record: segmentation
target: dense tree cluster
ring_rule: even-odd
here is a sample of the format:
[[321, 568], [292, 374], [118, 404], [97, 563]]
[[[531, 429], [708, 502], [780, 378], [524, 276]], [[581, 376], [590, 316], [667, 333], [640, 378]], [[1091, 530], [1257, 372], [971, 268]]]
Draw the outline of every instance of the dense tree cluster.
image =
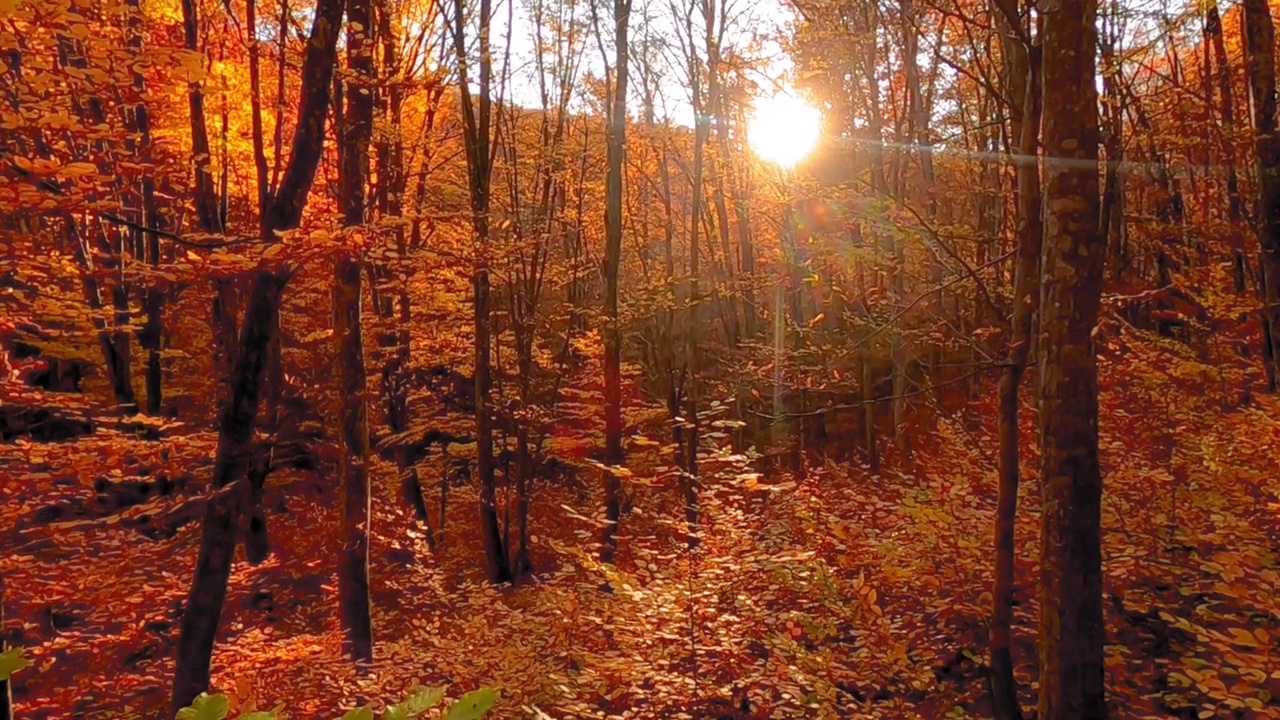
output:
[[[195, 567], [170, 640], [174, 712], [209, 689], [240, 561], [267, 569], [294, 550], [298, 519], [273, 505], [272, 484], [304, 476], [336, 509], [335, 558], [305, 558], [331, 568], [345, 656], [363, 670], [382, 652], [376, 595], [386, 514], [407, 513], [417, 562], [443, 564], [447, 547], [483, 550], [461, 558], [494, 585], [534, 588], [570, 557], [604, 595], [626, 597], [650, 536], [667, 532], [666, 561], [687, 571], [766, 566], [749, 555], [795, 517], [812, 519], [797, 532], [839, 558], [846, 507], [804, 508], [797, 486], [820, 478], [823, 493], [870, 487], [890, 498], [884, 478], [918, 478], [925, 489], [961, 427], [987, 495], [984, 571], [972, 592], [981, 599], [989, 712], [1019, 719], [1034, 676], [1041, 720], [1106, 716], [1109, 578], [1100, 396], [1140, 387], [1099, 367], [1100, 351], [1190, 353], [1218, 369], [1222, 414], [1275, 392], [1280, 336], [1280, 172], [1273, 19], [1266, 0], [1174, 6], [1117, 0], [799, 0], [767, 10], [736, 0], [276, 0], [0, 1], [0, 360], [0, 436], [13, 447], [14, 498], [55, 488], [31, 456], [47, 443], [116, 437], [92, 489], [102, 507], [12, 502], [14, 557], [27, 557], [32, 526], [133, 528], [154, 540], [180, 538]], [[824, 117], [816, 148], [793, 168], [768, 163], [747, 138], [754, 111], [781, 90], [811, 103]], [[779, 713], [884, 700], [824, 679], [802, 694], [751, 698], [732, 678], [734, 701], [686, 712], [747, 718], [761, 703]], [[883, 621], [875, 589], [851, 564], [829, 603], [828, 640]], [[137, 444], [183, 437], [200, 475], [179, 483], [122, 475]], [[1269, 669], [1240, 706], [1277, 714]], [[692, 698], [698, 699], [703, 632], [690, 609]], [[1275, 597], [1245, 644], [1274, 644]], [[1039, 522], [1038, 559], [1029, 564], [1017, 528]], [[1176, 420], [1151, 423], [1173, 466]], [[1031, 594], [1039, 625], [1016, 629], [1020, 600]], [[744, 603], [727, 578], [712, 603]], [[1018, 498], [1027, 478], [1036, 492], [1034, 518]], [[1019, 657], [1019, 630], [1035, 642], [1037, 657]], [[582, 521], [579, 533], [534, 532]], [[1205, 694], [1217, 687], [1184, 673]]]

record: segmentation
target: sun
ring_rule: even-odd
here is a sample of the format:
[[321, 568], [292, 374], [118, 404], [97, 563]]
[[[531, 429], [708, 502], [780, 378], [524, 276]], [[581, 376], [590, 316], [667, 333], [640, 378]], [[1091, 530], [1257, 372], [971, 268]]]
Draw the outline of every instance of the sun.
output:
[[769, 98], [762, 98], [757, 101], [748, 125], [748, 140], [755, 153], [762, 159], [785, 168], [792, 167], [803, 159], [816, 145], [821, 133], [821, 113], [815, 107], [791, 95], [781, 93]]

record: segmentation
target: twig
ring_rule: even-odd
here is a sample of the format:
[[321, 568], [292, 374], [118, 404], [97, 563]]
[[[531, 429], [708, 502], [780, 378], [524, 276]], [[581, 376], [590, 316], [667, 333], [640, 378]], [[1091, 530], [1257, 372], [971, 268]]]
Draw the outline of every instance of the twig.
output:
[[959, 274], [947, 281], [927, 290], [919, 295], [912, 301], [892, 316], [885, 323], [874, 329], [867, 335], [854, 345], [854, 349], [865, 347], [875, 336], [893, 326], [895, 322], [926, 298], [963, 280], [975, 277], [977, 272], [1002, 262], [1012, 256], [1017, 252], [1016, 248], [1006, 253], [972, 269], [971, 274]]
[[143, 224], [134, 222], [107, 212], [98, 212], [100, 218], [109, 222], [131, 228], [146, 233], [169, 239], [179, 244], [190, 247], [207, 249], [224, 247], [239, 244], [262, 242], [259, 238], [250, 238], [246, 237], [234, 238], [219, 242], [203, 243], [191, 240], [179, 234], [168, 231], [150, 227]]
[[965, 381], [987, 370], [1006, 367], [1007, 363], [1000, 363], [981, 364], [976, 370], [940, 383], [932, 383], [925, 387], [898, 395], [892, 395], [850, 403], [837, 404], [809, 411], [786, 412], [779, 415], [752, 410], [748, 411], [757, 417], [773, 419], [811, 417], [841, 410], [858, 408], [868, 405], [886, 401], [907, 398], [933, 391], [939, 388]]

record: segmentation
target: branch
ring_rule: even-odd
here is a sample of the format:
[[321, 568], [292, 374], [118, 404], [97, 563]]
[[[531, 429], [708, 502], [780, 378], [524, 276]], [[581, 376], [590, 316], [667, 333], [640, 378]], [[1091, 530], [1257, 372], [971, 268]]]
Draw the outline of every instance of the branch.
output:
[[[855, 349], [865, 347], [876, 335], [893, 326], [895, 322], [925, 298], [963, 280], [969, 279], [971, 275], [967, 274], [960, 274], [951, 279], [921, 293], [911, 302], [896, 313], [886, 322], [873, 330], [855, 345]], [[972, 269], [973, 277], [976, 277], [976, 272], [1000, 263], [1014, 255], [1017, 251], [1016, 248], [1006, 253]]]
[[203, 243], [191, 240], [179, 234], [151, 227], [128, 220], [108, 212], [100, 212], [98, 217], [109, 222], [131, 228], [142, 232], [169, 239], [181, 245], [190, 247], [207, 249], [218, 248], [247, 243], [260, 243], [261, 239], [245, 237], [234, 238], [219, 242]]
[[1005, 363], [994, 363], [979, 366], [976, 370], [940, 383], [935, 383], [898, 395], [892, 395], [849, 403], [831, 405], [814, 410], [808, 411], [787, 412], [777, 415], [750, 409], [750, 413], [759, 417], [774, 419], [811, 417], [841, 410], [860, 408], [864, 406], [896, 399], [904, 399], [918, 395], [935, 391], [939, 388], [965, 381], [990, 369], [1005, 367]]
[[23, 178], [35, 184], [42, 189], [54, 195], [63, 196], [63, 191], [57, 184], [46, 178], [41, 178], [37, 177], [29, 171], [22, 167], [13, 159], [9, 159], [8, 162], [11, 169], [17, 174]]
[[926, 244], [929, 244], [929, 239], [940, 248], [952, 259], [961, 265], [967, 275], [974, 280], [984, 302], [994, 315], [999, 316], [999, 310], [991, 299], [990, 293], [985, 283], [977, 276], [976, 271], [951, 248], [941, 240], [940, 235], [928, 220], [921, 216], [919, 212], [908, 204], [902, 206], [919, 222], [926, 232]]

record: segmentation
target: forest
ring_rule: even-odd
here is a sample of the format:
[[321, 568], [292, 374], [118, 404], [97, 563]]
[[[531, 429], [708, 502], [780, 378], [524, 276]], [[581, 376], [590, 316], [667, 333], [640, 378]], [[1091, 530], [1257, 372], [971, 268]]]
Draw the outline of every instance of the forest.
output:
[[0, 0], [0, 720], [298, 718], [998, 718], [1280, 718], [1280, 407], [1280, 185], [1275, 18], [1266, 0]]

